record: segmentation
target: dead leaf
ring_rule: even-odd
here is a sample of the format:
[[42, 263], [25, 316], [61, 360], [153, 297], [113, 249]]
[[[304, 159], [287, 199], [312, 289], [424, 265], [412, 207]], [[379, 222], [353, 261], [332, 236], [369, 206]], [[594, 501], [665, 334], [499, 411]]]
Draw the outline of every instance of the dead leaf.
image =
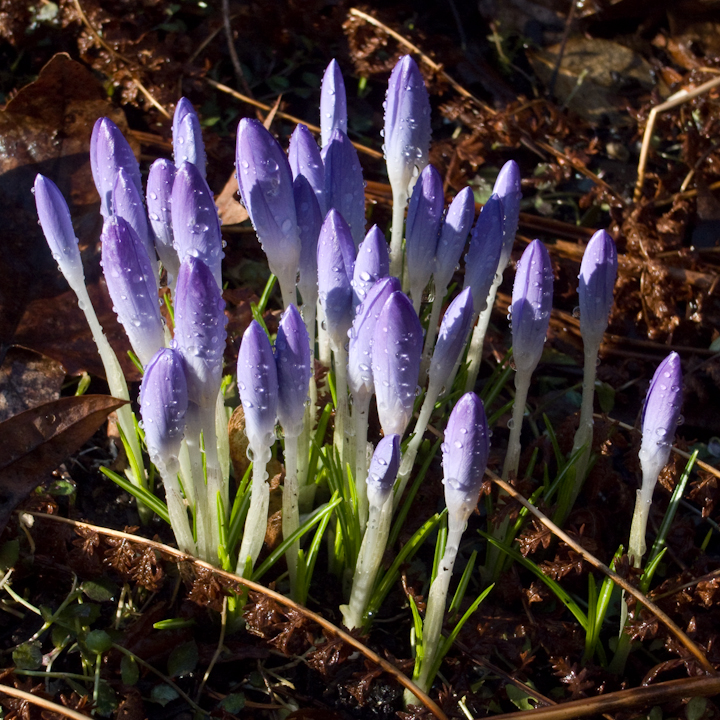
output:
[[58, 466], [61, 462], [87, 442], [106, 419], [109, 414], [127, 402], [103, 395], [87, 395], [60, 399], [23, 412], [0, 424], [0, 530], [5, 527], [14, 508], [36, 487], [45, 481], [48, 474]]

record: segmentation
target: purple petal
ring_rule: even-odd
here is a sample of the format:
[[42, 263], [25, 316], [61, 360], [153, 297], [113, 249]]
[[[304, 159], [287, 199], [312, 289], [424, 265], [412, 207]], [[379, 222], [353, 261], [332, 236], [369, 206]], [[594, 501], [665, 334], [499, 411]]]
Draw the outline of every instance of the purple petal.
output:
[[531, 372], [535, 368], [541, 357], [548, 329], [552, 304], [553, 280], [552, 264], [546, 248], [539, 240], [533, 240], [525, 250], [518, 264], [512, 295], [512, 318], [513, 360], [517, 370]]
[[316, 304], [318, 295], [317, 253], [318, 238], [322, 224], [322, 217], [317, 198], [306, 176], [298, 175], [293, 182], [293, 190], [297, 216], [297, 220], [301, 244], [298, 285], [303, 304]]
[[497, 194], [502, 201], [504, 213], [503, 224], [503, 249], [499, 265], [501, 272], [505, 269], [510, 257], [518, 225], [521, 199], [522, 199], [520, 170], [516, 162], [510, 159], [500, 170], [493, 189], [493, 194]]
[[192, 402], [205, 407], [216, 402], [222, 377], [223, 357], [225, 347], [227, 318], [224, 313], [225, 305], [220, 288], [206, 264], [198, 258], [188, 256], [180, 265], [175, 296], [175, 343], [185, 362], [189, 396]]
[[275, 344], [275, 356], [279, 389], [277, 415], [286, 436], [297, 437], [302, 431], [311, 374], [311, 366], [310, 343], [306, 327], [296, 306], [290, 305], [284, 312], [281, 318]]
[[427, 164], [428, 160], [431, 130], [430, 125], [430, 107], [427, 90], [422, 76], [414, 60], [409, 56], [404, 56], [398, 62], [392, 72], [389, 82], [385, 105], [384, 150], [391, 185], [407, 190], [412, 181]]
[[171, 202], [172, 190], [176, 172], [174, 164], [165, 159], [158, 159], [150, 167], [147, 183], [147, 204], [150, 226], [154, 239], [156, 252], [168, 274], [168, 285], [173, 286], [180, 266], [180, 261], [174, 245], [171, 212]]
[[435, 257], [434, 274], [435, 287], [441, 292], [449, 285], [458, 264], [474, 219], [474, 196], [471, 187], [466, 187], [458, 193], [451, 203], [441, 228]]
[[387, 300], [376, 323], [373, 337], [372, 366], [379, 419], [385, 435], [396, 433], [402, 436], [412, 415], [418, 380], [423, 337], [421, 324], [408, 297], [403, 292], [395, 292]]
[[92, 132], [90, 150], [90, 160], [93, 179], [101, 199], [101, 214], [106, 218], [112, 214], [112, 194], [115, 184], [117, 172], [121, 168], [125, 169], [140, 195], [142, 196], [142, 182], [138, 163], [127, 141], [117, 126], [108, 117], [97, 119]]
[[175, 248], [181, 261], [190, 256], [200, 258], [212, 272], [218, 286], [222, 286], [221, 271], [221, 263], [223, 256], [220, 222], [212, 193], [197, 167], [193, 163], [186, 162], [178, 169], [173, 185], [171, 201], [171, 214]]
[[592, 339], [592, 342], [599, 343], [608, 324], [608, 316], [613, 303], [613, 290], [617, 275], [618, 261], [615, 243], [607, 232], [600, 230], [593, 235], [587, 246], [582, 259], [579, 277], [580, 330], [583, 338]]
[[337, 128], [333, 133], [327, 146], [324, 150], [325, 166], [325, 184], [327, 209], [335, 208], [341, 214], [351, 228], [353, 240], [357, 249], [365, 234], [365, 202], [363, 173], [356, 150], [344, 132]]
[[323, 148], [329, 143], [333, 131], [338, 129], [347, 134], [347, 104], [345, 86], [339, 65], [334, 58], [329, 64], [324, 74], [321, 87], [320, 110], [321, 140]]
[[155, 263], [155, 248], [150, 238], [146, 213], [142, 198], [130, 176], [124, 169], [120, 168], [117, 174], [112, 196], [113, 214], [123, 218], [133, 229], [140, 240], [144, 245], [151, 263]]
[[301, 175], [305, 177], [310, 184], [317, 198], [322, 216], [326, 216], [325, 199], [325, 169], [319, 148], [313, 136], [306, 126], [302, 124], [298, 124], [290, 139], [288, 151], [288, 158], [294, 180]]
[[206, 175], [206, 156], [201, 127], [199, 119], [190, 101], [183, 97], [178, 103], [174, 114], [172, 131], [173, 141], [173, 154], [175, 165], [179, 168], [184, 161], [194, 164], [204, 179]]
[[102, 244], [102, 264], [107, 286], [119, 321], [123, 326], [133, 349], [144, 367], [158, 350], [164, 346], [164, 331], [159, 309], [158, 290], [151, 263], [145, 248], [130, 225], [122, 217], [112, 216], [105, 220], [101, 236]]
[[246, 433], [252, 450], [257, 452], [260, 448], [269, 447], [275, 442], [275, 427], [277, 416], [279, 386], [276, 365], [269, 339], [257, 320], [253, 320], [244, 333], [238, 357], [237, 377], [240, 396], [245, 416]]
[[355, 307], [364, 301], [370, 288], [381, 278], [386, 277], [389, 272], [389, 259], [388, 244], [384, 235], [376, 224], [370, 230], [359, 247], [355, 263], [352, 283], [354, 294], [352, 303]]
[[465, 288], [452, 302], [448, 307], [442, 319], [431, 362], [429, 373], [430, 383], [440, 388], [446, 383], [465, 345], [473, 317], [473, 300], [470, 288]]
[[392, 434], [384, 437], [379, 441], [371, 460], [366, 485], [369, 505], [381, 508], [392, 491], [399, 467], [400, 461], [400, 435]]

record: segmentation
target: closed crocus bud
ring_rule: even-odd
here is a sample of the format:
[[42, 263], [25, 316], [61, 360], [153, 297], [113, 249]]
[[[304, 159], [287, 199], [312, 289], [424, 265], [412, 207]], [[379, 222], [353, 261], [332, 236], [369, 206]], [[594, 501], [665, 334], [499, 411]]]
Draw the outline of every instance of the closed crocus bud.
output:
[[374, 389], [372, 369], [372, 358], [374, 331], [381, 312], [391, 294], [400, 291], [401, 287], [399, 279], [391, 276], [380, 279], [369, 290], [366, 298], [357, 308], [355, 317], [349, 335], [350, 339], [348, 354], [348, 385], [354, 397], [369, 397]]
[[206, 175], [206, 156], [200, 123], [199, 119], [190, 101], [183, 97], [178, 103], [174, 114], [172, 131], [173, 141], [173, 154], [175, 163], [178, 167], [184, 162], [189, 162], [196, 166], [204, 179]]
[[204, 407], [215, 404], [222, 377], [223, 357], [225, 347], [227, 319], [224, 312], [225, 305], [220, 288], [206, 264], [198, 258], [187, 256], [181, 264], [178, 275], [175, 298], [175, 343], [185, 362], [190, 401]]
[[618, 262], [617, 253], [614, 241], [606, 231], [600, 230], [593, 235], [587, 246], [581, 263], [578, 292], [580, 307], [580, 331], [586, 342], [599, 345], [608, 323], [608, 317], [613, 301], [613, 290], [617, 274]]
[[345, 133], [337, 128], [332, 134], [329, 142], [324, 151], [325, 185], [327, 209], [335, 208], [343, 217], [351, 229], [356, 249], [365, 236], [365, 200], [363, 175], [357, 152]]
[[492, 195], [483, 208], [473, 229], [466, 259], [466, 270], [464, 286], [472, 290], [475, 314], [480, 313], [485, 309], [489, 293], [497, 274], [503, 246], [503, 210], [502, 203], [497, 195]]
[[424, 288], [428, 283], [432, 274], [444, 204], [442, 180], [436, 169], [431, 165], [427, 165], [420, 175], [409, 202], [406, 229], [406, 257], [410, 291], [414, 306], [418, 311]]
[[513, 361], [519, 371], [532, 372], [540, 360], [548, 329], [552, 304], [553, 278], [552, 264], [546, 248], [540, 240], [533, 240], [525, 250], [518, 264], [512, 295], [512, 319]]
[[286, 437], [298, 437], [302, 431], [311, 374], [311, 360], [309, 338], [303, 319], [295, 306], [291, 305], [284, 312], [280, 321], [275, 344], [275, 354], [278, 382], [278, 405], [277, 410], [278, 418]]
[[410, 420], [416, 395], [423, 338], [421, 324], [411, 302], [403, 292], [395, 292], [387, 300], [376, 323], [373, 337], [372, 366], [378, 413], [384, 435], [396, 433], [402, 436]]
[[513, 160], [509, 160], [501, 169], [493, 188], [493, 194], [497, 194], [502, 201], [504, 213], [503, 222], [503, 249], [499, 265], [500, 272], [504, 271], [510, 257], [518, 225], [520, 208], [520, 202], [522, 197], [520, 172], [517, 163]]
[[175, 247], [181, 262], [188, 257], [196, 257], [203, 261], [211, 271], [218, 286], [222, 287], [221, 270], [221, 263], [223, 256], [220, 222], [212, 193], [197, 167], [193, 163], [185, 162], [179, 167], [173, 184], [171, 202], [171, 215]]
[[367, 494], [369, 505], [381, 508], [392, 490], [399, 467], [400, 459], [400, 435], [392, 434], [382, 438], [379, 442], [371, 459], [367, 480]]
[[440, 388], [445, 385], [465, 345], [473, 317], [473, 300], [470, 288], [465, 288], [449, 305], [442, 319], [429, 371], [430, 384]]
[[398, 62], [392, 72], [389, 82], [385, 104], [384, 149], [390, 184], [408, 192], [416, 175], [427, 166], [431, 133], [430, 122], [430, 107], [427, 90], [422, 76], [414, 60], [409, 56], [403, 56]]
[[155, 249], [168, 275], [168, 285], [174, 287], [180, 265], [180, 261], [174, 245], [171, 212], [171, 198], [176, 169], [173, 163], [165, 159], [158, 159], [150, 167], [147, 183], [147, 206], [150, 226], [154, 239]]
[[241, 196], [267, 258], [270, 269], [279, 279], [286, 306], [294, 293], [300, 255], [300, 242], [293, 193], [292, 173], [286, 156], [281, 147], [268, 131], [256, 120], [243, 118], [238, 127], [236, 155], [237, 176]]
[[174, 465], [177, 461], [185, 429], [188, 404], [188, 392], [182, 357], [173, 349], [163, 348], [156, 353], [145, 369], [140, 391], [140, 410], [144, 426], [145, 440], [151, 461], [163, 472], [164, 466]]
[[237, 375], [239, 392], [245, 416], [246, 432], [252, 452], [260, 452], [260, 448], [271, 447], [275, 440], [275, 426], [277, 417], [279, 384], [276, 364], [268, 337], [260, 324], [254, 319], [244, 333], [238, 357]]
[[77, 239], [72, 224], [70, 213], [66, 202], [61, 192], [54, 182], [39, 173], [36, 177], [33, 190], [39, 221], [54, 259], [71, 286], [84, 286], [84, 273]]
[[471, 228], [474, 217], [474, 196], [471, 187], [466, 187], [457, 194], [450, 205], [446, 216], [442, 224], [437, 245], [433, 272], [434, 276], [435, 287], [441, 291], [448, 287], [457, 266]]
[[324, 165], [318, 145], [312, 134], [305, 125], [299, 123], [290, 138], [288, 153], [288, 159], [294, 180], [301, 175], [305, 177], [309, 183], [317, 198], [322, 216], [326, 215], [325, 200], [325, 172]]
[[92, 132], [90, 147], [90, 160], [93, 179], [101, 199], [101, 213], [106, 219], [114, 212], [112, 206], [112, 194], [115, 184], [118, 170], [125, 169], [138, 192], [142, 196], [142, 182], [138, 163], [127, 141], [117, 126], [108, 117], [97, 119]]
[[146, 213], [142, 198], [130, 176], [122, 167], [117, 174], [112, 196], [113, 214], [123, 218], [133, 229], [140, 240], [143, 244], [152, 263], [156, 266], [155, 247], [150, 238]]
[[353, 298], [353, 306], [355, 307], [364, 301], [370, 288], [381, 278], [386, 277], [389, 272], [389, 260], [387, 240], [378, 226], [374, 224], [360, 245], [355, 263], [352, 284], [354, 293]]
[[319, 298], [324, 310], [328, 333], [335, 348], [342, 348], [347, 340], [347, 333], [353, 320], [352, 303], [352, 288], [351, 283], [353, 275], [355, 258], [355, 250], [350, 229], [340, 213], [334, 209], [330, 209], [320, 231], [317, 250], [318, 280]]
[[644, 476], [653, 475], [656, 479], [663, 467], [667, 464], [679, 419], [682, 402], [682, 374], [680, 358], [676, 352], [671, 352], [658, 367], [652, 379], [646, 398], [642, 420], [642, 441], [639, 456]]
[[469, 392], [462, 396], [451, 412], [445, 432], [442, 446], [443, 482], [445, 489], [445, 499], [450, 517], [456, 519], [463, 526], [476, 506], [489, 455], [489, 432], [483, 404], [475, 393]]
[[119, 321], [123, 326], [133, 349], [143, 366], [150, 362], [153, 356], [164, 344], [164, 331], [159, 309], [158, 290], [151, 262], [143, 245], [130, 225], [122, 217], [112, 216], [105, 220], [101, 236], [102, 244], [102, 264], [108, 290]]
[[345, 86], [339, 65], [334, 58], [329, 64], [324, 74], [321, 87], [320, 110], [321, 140], [323, 148], [327, 145], [334, 130], [339, 129], [347, 134], [347, 104]]
[[301, 247], [298, 282], [298, 288], [300, 292], [303, 304], [315, 306], [318, 295], [317, 252], [318, 237], [322, 226], [322, 217], [317, 198], [307, 178], [302, 175], [298, 175], [293, 182], [293, 189]]

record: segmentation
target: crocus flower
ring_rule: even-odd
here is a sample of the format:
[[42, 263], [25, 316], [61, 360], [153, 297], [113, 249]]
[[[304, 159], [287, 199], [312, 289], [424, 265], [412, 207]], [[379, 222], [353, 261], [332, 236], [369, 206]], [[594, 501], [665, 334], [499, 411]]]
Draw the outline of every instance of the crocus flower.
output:
[[339, 65], [334, 58], [329, 64], [323, 76], [321, 88], [320, 109], [321, 141], [324, 148], [329, 142], [335, 128], [347, 133], [347, 104], [345, 86]]
[[113, 213], [112, 202], [112, 193], [115, 185], [117, 172], [121, 168], [125, 169], [140, 195], [142, 195], [142, 185], [139, 167], [138, 163], [127, 141], [117, 126], [108, 117], [97, 119], [92, 132], [90, 147], [90, 160], [93, 179], [101, 199], [101, 214], [106, 218]]
[[340, 213], [332, 208], [327, 215], [320, 232], [317, 249], [318, 279], [319, 298], [324, 310], [328, 333], [335, 349], [343, 347], [347, 339], [347, 334], [352, 322], [352, 281], [355, 259], [355, 250], [350, 229]]
[[251, 449], [270, 447], [275, 442], [275, 426], [277, 419], [279, 385], [276, 363], [268, 337], [260, 324], [254, 319], [244, 333], [238, 357], [238, 386], [245, 417], [246, 431]]
[[384, 150], [391, 185], [403, 188], [405, 192], [409, 192], [411, 183], [428, 163], [430, 136], [430, 105], [423, 77], [411, 56], [406, 55], [399, 60], [392, 72], [389, 82], [385, 105]]
[[301, 244], [298, 285], [303, 304], [307, 309], [316, 305], [318, 294], [317, 253], [318, 239], [323, 220], [317, 198], [306, 176], [298, 175], [293, 182], [293, 191], [296, 208], [298, 226]]
[[175, 302], [175, 341], [185, 363], [190, 401], [202, 407], [214, 407], [221, 382], [226, 335], [227, 319], [224, 312], [225, 305], [220, 288], [206, 264], [198, 258], [189, 255], [182, 261], [178, 275]]
[[585, 342], [600, 343], [608, 322], [608, 317], [613, 301], [613, 291], [617, 273], [618, 264], [617, 253], [614, 241], [606, 231], [600, 230], [593, 235], [586, 248], [581, 264], [578, 290], [580, 309], [580, 323], [581, 333]]
[[172, 188], [171, 211], [174, 244], [181, 262], [190, 256], [200, 258], [211, 271], [218, 286], [222, 287], [221, 264], [223, 256], [220, 223], [212, 193], [197, 167], [189, 162], [184, 162], [178, 169]]
[[306, 126], [298, 123], [290, 138], [288, 153], [288, 159], [294, 180], [301, 175], [305, 177], [309, 183], [317, 198], [322, 216], [326, 215], [325, 182], [325, 170], [319, 147], [313, 136]]
[[400, 435], [392, 434], [382, 438], [376, 448], [370, 463], [367, 480], [367, 493], [369, 504], [380, 509], [391, 493], [399, 467], [400, 457]]
[[444, 198], [442, 180], [436, 169], [431, 165], [427, 165], [420, 175], [419, 180], [414, 188], [409, 202], [406, 229], [406, 257], [410, 291], [415, 311], [419, 312], [423, 292], [431, 277], [437, 247], [438, 237], [444, 206]]
[[168, 275], [168, 285], [174, 289], [180, 262], [177, 252], [174, 246], [171, 212], [171, 202], [172, 190], [176, 172], [174, 164], [165, 159], [158, 159], [150, 167], [147, 183], [147, 206], [150, 226], [154, 239], [155, 249]]
[[503, 222], [503, 249], [499, 266], [499, 273], [503, 272], [509, 260], [518, 226], [520, 206], [520, 202], [522, 197], [520, 172], [517, 164], [513, 159], [504, 164], [497, 177], [492, 191], [502, 200], [504, 213]]
[[513, 355], [514, 364], [519, 371], [532, 372], [539, 361], [544, 345], [549, 324], [552, 301], [553, 275], [552, 263], [546, 248], [539, 240], [534, 240], [525, 250], [518, 264], [512, 295], [512, 321]]
[[474, 215], [474, 197], [472, 189], [468, 186], [459, 192], [452, 201], [441, 227], [439, 239], [437, 245], [433, 272], [436, 292], [436, 296], [443, 296], [451, 280], [457, 266], [471, 228]]
[[119, 321], [123, 326], [133, 349], [142, 364], [146, 365], [164, 344], [164, 331], [159, 309], [158, 290], [151, 263], [144, 246], [128, 222], [117, 216], [111, 216], [105, 220], [101, 236], [102, 244], [102, 264], [109, 293]]
[[206, 178], [206, 156], [201, 127], [199, 119], [190, 101], [183, 97], [177, 104], [173, 119], [172, 135], [173, 139], [173, 153], [175, 164], [179, 168], [183, 162], [190, 162], [197, 167], [202, 177]]
[[389, 272], [389, 258], [387, 241], [382, 231], [375, 224], [369, 231], [360, 245], [355, 263], [352, 284], [354, 293], [353, 302], [354, 308], [364, 301], [370, 288], [381, 278], [386, 277]]
[[373, 339], [372, 366], [379, 418], [384, 434], [397, 434], [402, 436], [411, 418], [416, 392], [423, 339], [420, 321], [407, 296], [401, 292], [395, 292], [387, 300], [376, 323]]
[[363, 175], [357, 152], [345, 133], [337, 128], [332, 134], [329, 142], [324, 151], [325, 185], [327, 209], [334, 208], [341, 214], [351, 229], [355, 247], [359, 246], [365, 236], [365, 203]]
[[680, 359], [678, 353], [672, 352], [660, 363], [654, 374], [647, 394], [642, 417], [642, 439], [639, 457], [643, 476], [641, 489], [638, 490], [628, 546], [628, 553], [635, 567], [640, 567], [642, 558], [646, 549], [645, 537], [653, 493], [660, 472], [668, 462], [676, 429], [680, 419], [680, 411], [682, 403], [682, 375]]
[[299, 435], [302, 430], [311, 373], [311, 362], [309, 338], [307, 331], [299, 312], [295, 306], [291, 305], [284, 312], [280, 321], [275, 344], [275, 354], [278, 382], [278, 398], [277, 415], [286, 437]]
[[484, 206], [472, 231], [468, 252], [465, 259], [466, 263], [466, 270], [464, 286], [471, 288], [473, 296], [475, 313], [478, 314], [485, 309], [489, 295], [497, 274], [503, 246], [503, 209], [502, 202], [497, 195], [493, 195]]
[[292, 173], [286, 156], [277, 142], [261, 123], [253, 119], [243, 118], [238, 126], [236, 157], [238, 184], [243, 201], [267, 258], [270, 269], [278, 278], [286, 306], [295, 302], [295, 283], [299, 265], [300, 251], [300, 241], [293, 195], [293, 184]]

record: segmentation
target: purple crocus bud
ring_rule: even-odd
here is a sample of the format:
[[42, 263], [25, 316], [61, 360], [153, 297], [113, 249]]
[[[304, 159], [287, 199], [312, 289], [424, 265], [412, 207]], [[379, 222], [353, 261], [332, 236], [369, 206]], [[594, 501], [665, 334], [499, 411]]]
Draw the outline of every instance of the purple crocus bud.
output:
[[473, 229], [466, 259], [466, 270], [464, 286], [472, 289], [475, 313], [478, 314], [485, 309], [489, 293], [497, 274], [503, 246], [503, 210], [502, 203], [497, 195], [492, 195], [483, 208]]
[[54, 182], [39, 173], [36, 177], [33, 190], [39, 221], [51, 251], [53, 259], [58, 263], [59, 268], [72, 287], [79, 285], [84, 286], [84, 273], [77, 239], [75, 235], [69, 210], [66, 202], [61, 192]]
[[432, 274], [444, 204], [444, 198], [442, 180], [436, 169], [431, 165], [427, 165], [420, 175], [419, 179], [414, 188], [409, 202], [406, 229], [406, 257], [410, 291], [415, 308], [419, 309], [423, 291], [427, 285]]
[[206, 175], [206, 156], [200, 123], [199, 119], [190, 101], [183, 97], [178, 103], [174, 114], [172, 131], [173, 141], [173, 153], [175, 165], [179, 167], [182, 163], [187, 162], [194, 164], [204, 179]]
[[177, 460], [185, 430], [188, 401], [187, 384], [182, 359], [179, 353], [173, 349], [163, 348], [156, 353], [145, 369], [140, 391], [140, 410], [143, 422], [147, 448], [151, 461], [162, 471], [168, 465], [174, 465]]
[[384, 149], [390, 184], [405, 192], [409, 191], [411, 183], [428, 163], [429, 148], [431, 131], [430, 124], [430, 107], [427, 90], [422, 76], [414, 60], [408, 55], [400, 59], [393, 70], [389, 82], [385, 104]]
[[347, 341], [347, 333], [351, 325], [353, 316], [352, 299], [352, 281], [355, 259], [355, 249], [350, 229], [341, 214], [332, 208], [328, 213], [320, 231], [317, 249], [318, 281], [319, 298], [324, 310], [328, 333], [335, 348], [342, 348]]
[[190, 401], [205, 408], [215, 403], [221, 383], [227, 319], [224, 312], [225, 306], [221, 291], [210, 270], [201, 259], [188, 255], [182, 262], [178, 275], [175, 297], [175, 343], [184, 360]]
[[391, 276], [379, 279], [369, 290], [365, 299], [357, 308], [353, 325], [349, 333], [350, 339], [348, 353], [348, 385], [353, 395], [357, 399], [370, 396], [374, 390], [372, 367], [372, 356], [374, 331], [381, 312], [390, 295], [401, 290], [400, 280]]
[[289, 140], [288, 159], [293, 177], [296, 178], [301, 175], [306, 177], [316, 196], [319, 204], [322, 217], [326, 215], [325, 200], [325, 172], [323, 160], [315, 138], [305, 125], [299, 123]]
[[284, 312], [280, 321], [275, 344], [275, 359], [277, 368], [278, 388], [278, 398], [277, 415], [286, 437], [298, 437], [302, 431], [311, 374], [310, 340], [304, 322], [296, 306], [290, 305]]
[[599, 345], [608, 323], [608, 317], [613, 301], [613, 291], [617, 274], [618, 262], [617, 253], [614, 241], [606, 231], [600, 230], [593, 235], [587, 246], [582, 259], [579, 277], [580, 329], [585, 342]]
[[102, 264], [108, 290], [119, 321], [123, 326], [133, 349], [143, 366], [147, 365], [158, 350], [164, 346], [164, 331], [159, 309], [158, 290], [151, 263], [144, 246], [128, 222], [118, 216], [111, 216], [105, 220], [101, 235], [102, 245]]
[[97, 120], [92, 131], [90, 147], [90, 160], [93, 179], [101, 199], [101, 214], [106, 218], [113, 214], [112, 201], [112, 193], [115, 185], [117, 172], [121, 168], [125, 169], [140, 195], [142, 195], [142, 185], [139, 167], [138, 163], [127, 141], [117, 126], [107, 116]]
[[329, 64], [324, 74], [321, 87], [320, 110], [321, 142], [324, 148], [329, 142], [335, 128], [347, 133], [347, 104], [345, 86], [339, 65], [334, 58]]
[[223, 256], [220, 222], [212, 193], [197, 167], [193, 163], [185, 162], [178, 169], [173, 185], [171, 200], [171, 213], [174, 242], [180, 261], [190, 256], [200, 258], [211, 271], [218, 286], [222, 287], [221, 270], [221, 263]]
[[[672, 352], [660, 364], [654, 374], [647, 394], [642, 417], [642, 441], [639, 455], [644, 477], [652, 477], [656, 479], [663, 467], [667, 464], [679, 419], [682, 402], [682, 374], [680, 358], [676, 352]], [[653, 493], [650, 488], [650, 498]]]
[[389, 272], [389, 258], [387, 241], [382, 231], [375, 224], [370, 230], [360, 245], [355, 263], [352, 285], [354, 293], [353, 302], [354, 308], [364, 301], [370, 288], [381, 278], [386, 277]]
[[367, 480], [367, 496], [369, 505], [381, 508], [392, 491], [399, 467], [400, 459], [400, 435], [392, 434], [384, 437], [379, 441], [371, 460]]
[[422, 328], [418, 317], [408, 297], [403, 292], [395, 292], [389, 297], [381, 311], [374, 330], [372, 355], [371, 359], [378, 413], [384, 435], [396, 433], [402, 436], [412, 415], [418, 379], [423, 340]]
[[168, 285], [173, 287], [179, 270], [180, 262], [174, 243], [171, 213], [171, 198], [176, 169], [173, 163], [165, 159], [158, 159], [150, 167], [147, 183], [147, 207], [151, 230], [154, 237], [155, 249], [168, 275]]
[[454, 198], [443, 221], [437, 246], [433, 273], [436, 290], [442, 292], [449, 285], [458, 263], [472, 225], [474, 217], [474, 196], [471, 187], [465, 187]]
[[236, 157], [238, 183], [243, 201], [267, 258], [270, 269], [278, 278], [284, 294], [289, 294], [290, 288], [294, 288], [299, 265], [300, 243], [293, 193], [292, 173], [286, 156], [281, 147], [268, 131], [255, 119], [243, 118], [238, 126]]
[[503, 222], [503, 248], [499, 265], [500, 272], [503, 272], [509, 261], [518, 226], [520, 207], [520, 202], [522, 198], [520, 173], [518, 165], [513, 159], [504, 164], [497, 177], [493, 190], [493, 194], [497, 194], [502, 201], [504, 213]]
[[238, 357], [237, 377], [240, 396], [245, 416], [245, 429], [249, 444], [254, 453], [260, 453], [260, 449], [271, 447], [275, 440], [275, 425], [277, 420], [278, 398], [279, 390], [277, 368], [268, 337], [260, 324], [254, 319], [244, 333]]
[[518, 264], [512, 295], [512, 320], [513, 360], [518, 372], [532, 372], [540, 360], [548, 329], [552, 304], [553, 274], [551, 259], [543, 243], [535, 239], [526, 248]]
[[466, 287], [449, 305], [442, 319], [429, 371], [429, 383], [441, 389], [445, 385], [465, 345], [473, 317], [473, 301], [471, 289]]
[[322, 223], [322, 217], [317, 198], [307, 178], [302, 175], [298, 175], [293, 182], [293, 189], [301, 247], [298, 282], [298, 286], [303, 304], [315, 306], [318, 295], [317, 250], [318, 239]]
[[474, 392], [467, 392], [456, 404], [450, 415], [445, 432], [442, 447], [445, 498], [450, 517], [458, 520], [464, 525], [477, 504], [480, 489], [487, 464], [489, 449], [489, 433], [483, 403]]
[[145, 248], [153, 266], [156, 267], [155, 247], [151, 240], [149, 233], [147, 217], [142, 197], [129, 174], [124, 168], [119, 168], [112, 194], [112, 202], [113, 214], [123, 218], [133, 229]]
[[332, 134], [329, 143], [324, 150], [325, 184], [327, 209], [335, 208], [343, 217], [351, 229], [356, 249], [365, 236], [365, 200], [363, 175], [357, 152], [345, 133], [337, 128]]

